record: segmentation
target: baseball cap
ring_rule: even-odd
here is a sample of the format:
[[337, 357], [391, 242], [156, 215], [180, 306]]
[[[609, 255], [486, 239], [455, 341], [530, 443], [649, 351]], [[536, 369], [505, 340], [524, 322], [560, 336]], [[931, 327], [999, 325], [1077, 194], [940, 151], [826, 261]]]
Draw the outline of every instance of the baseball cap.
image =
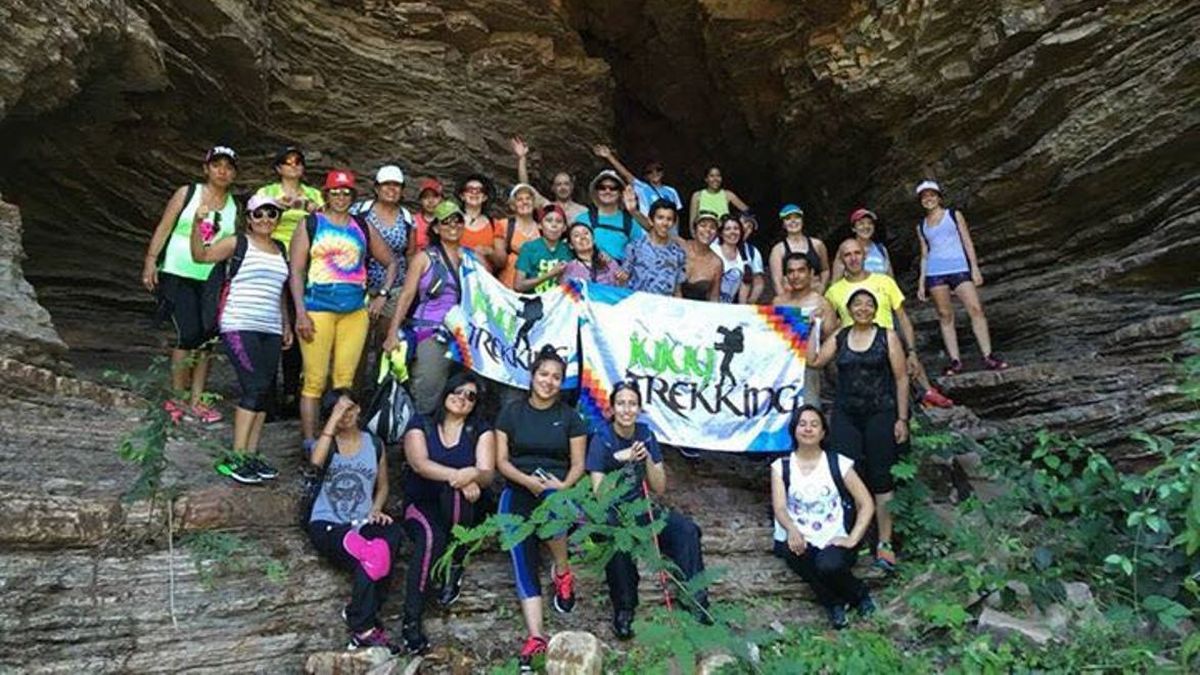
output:
[[324, 189], [345, 188], [355, 189], [355, 177], [352, 172], [345, 170], [333, 170], [328, 172], [324, 184]]
[[465, 215], [455, 200], [445, 199], [434, 209], [434, 216], [436, 221], [440, 222], [456, 214], [465, 218]]
[[803, 217], [804, 213], [801, 207], [793, 203], [788, 203], [781, 208], [778, 215], [781, 219], [793, 214]]
[[536, 190], [530, 185], [526, 183], [518, 183], [510, 190], [509, 195], [510, 200], [515, 198], [520, 191], [527, 191], [532, 196], [536, 195]]
[[915, 190], [915, 194], [919, 197], [922, 192], [926, 190], [932, 190], [936, 192], [940, 195], [942, 191], [938, 183], [931, 180], [925, 180], [918, 184]]
[[879, 219], [875, 213], [863, 207], [861, 207], [854, 210], [850, 213], [849, 219], [852, 226], [859, 220], [865, 217], [870, 217], [873, 221], [878, 222]]
[[274, 198], [264, 194], [254, 194], [248, 201], [245, 209], [248, 213], [265, 206], [271, 206], [282, 211], [283, 207]]
[[711, 220], [715, 222], [719, 222], [719, 219], [716, 213], [706, 210], [702, 210], [697, 212], [695, 222], [698, 222], [702, 220]]
[[589, 191], [594, 192], [601, 181], [606, 179], [611, 180], [623, 188], [627, 184], [616, 171], [610, 169], [606, 169], [601, 171], [594, 177], [589, 186]]
[[390, 164], [381, 167], [377, 172], [375, 178], [375, 184], [381, 184], [391, 182], [404, 184], [405, 180], [404, 173], [398, 166]]
[[222, 145], [216, 145], [207, 151], [205, 156], [204, 163], [208, 164], [222, 157], [227, 158], [236, 168], [237, 162], [237, 154], [232, 148]]
[[425, 178], [420, 182], [418, 194], [422, 194], [427, 191], [431, 191], [440, 197], [443, 193], [443, 187], [437, 179], [433, 178]]
[[273, 166], [277, 167], [282, 165], [284, 161], [288, 156], [293, 154], [298, 156], [301, 164], [307, 165], [305, 156], [303, 152], [298, 146], [292, 145], [288, 145], [281, 148], [275, 155]]

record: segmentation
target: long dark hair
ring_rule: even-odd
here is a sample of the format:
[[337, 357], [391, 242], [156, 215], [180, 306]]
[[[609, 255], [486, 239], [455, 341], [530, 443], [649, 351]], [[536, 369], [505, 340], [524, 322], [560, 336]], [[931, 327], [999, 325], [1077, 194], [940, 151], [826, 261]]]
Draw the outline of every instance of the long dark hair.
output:
[[457, 389], [466, 384], [475, 384], [477, 398], [474, 405], [464, 421], [464, 426], [470, 426], [477, 421], [482, 405], [483, 387], [478, 377], [470, 371], [464, 371], [455, 374], [448, 378], [439, 395], [438, 402], [430, 416], [431, 420], [436, 426], [440, 426], [444, 421], [446, 417], [445, 401]]
[[822, 430], [824, 433], [820, 446], [822, 449], [826, 449], [828, 437], [828, 425], [826, 417], [819, 408], [811, 404], [804, 404], [794, 410], [788, 424], [788, 431], [791, 444], [792, 450], [796, 449], [795, 433], [799, 423], [802, 414], [810, 411], [816, 414], [820, 421]]

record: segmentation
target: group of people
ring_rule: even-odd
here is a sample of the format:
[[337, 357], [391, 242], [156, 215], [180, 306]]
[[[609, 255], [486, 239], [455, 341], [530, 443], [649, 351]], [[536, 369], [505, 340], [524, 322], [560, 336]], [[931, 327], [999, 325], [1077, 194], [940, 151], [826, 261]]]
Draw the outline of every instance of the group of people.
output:
[[[778, 212], [784, 236], [764, 256], [750, 240], [758, 220], [712, 166], [685, 213], [678, 191], [664, 183], [662, 163], [650, 162], [638, 179], [608, 146], [596, 145], [594, 155], [609, 164], [589, 182], [586, 203], [576, 202], [573, 176], [555, 174], [548, 197], [529, 182], [527, 143], [512, 139], [518, 181], [507, 193], [505, 216], [493, 213], [494, 185], [485, 175], [471, 175], [459, 182], [456, 201], [436, 177], [420, 180], [413, 210], [405, 206], [406, 175], [396, 164], [379, 167], [369, 193], [350, 170], [330, 170], [319, 189], [305, 184], [306, 157], [300, 147], [283, 147], [272, 162], [278, 180], [256, 190], [240, 210], [232, 192], [239, 158], [227, 145], [210, 148], [203, 161], [204, 180], [175, 190], [147, 247], [142, 280], [176, 330], [167, 414], [209, 423], [222, 417], [203, 397], [212, 344], [223, 343], [239, 382], [231, 448], [216, 469], [240, 483], [259, 483], [279, 475], [257, 450], [268, 406], [297, 406], [305, 458], [328, 469], [309, 532], [318, 550], [355, 571], [354, 595], [345, 615], [354, 645], [389, 643], [376, 618], [391, 572], [375, 579], [364, 571], [362, 540], [382, 539], [393, 550], [404, 531], [416, 547], [408, 568], [403, 635], [406, 649], [424, 649], [421, 610], [436, 589], [429, 572], [454, 524], [471, 521], [474, 508], [500, 475], [499, 511], [527, 515], [546, 494], [568, 487], [588, 472], [598, 488], [605, 473], [631, 464], [654, 493], [666, 489], [662, 453], [652, 432], [637, 420], [642, 401], [635, 387], [614, 390], [608, 427], [590, 430], [560, 396], [565, 365], [551, 348], [533, 358], [530, 391], [509, 399], [492, 425], [477, 412], [484, 389], [447, 359], [442, 320], [460, 298], [460, 266], [467, 251], [500, 281], [520, 293], [540, 293], [570, 278], [698, 301], [796, 306], [819, 321], [810, 343], [804, 405], [792, 415], [793, 454], [771, 465], [777, 554], [814, 585], [835, 626], [845, 625], [846, 607], [872, 611], [870, 597], [850, 573], [855, 550], [874, 524], [875, 563], [888, 571], [896, 565], [890, 513], [891, 468], [907, 440], [911, 399], [933, 407], [954, 405], [932, 383], [921, 360], [876, 214], [862, 207], [850, 213], [850, 233], [834, 251], [806, 232], [803, 208], [787, 203]], [[939, 184], [924, 180], [915, 191], [925, 215], [916, 228], [921, 251], [918, 297], [935, 301], [948, 360], [944, 375], [962, 371], [951, 297], [965, 305], [987, 369], [1008, 367], [994, 351], [977, 288], [984, 282], [964, 214], [945, 206]], [[387, 454], [376, 439], [360, 430], [353, 390], [371, 356], [403, 344], [410, 344], [409, 385], [418, 414], [404, 435], [403, 524], [387, 515]], [[530, 636], [521, 654], [524, 662], [545, 648], [537, 544], [531, 541], [512, 550], [516, 586]], [[703, 569], [697, 526], [673, 512], [661, 537], [664, 550], [689, 577]], [[636, 596], [636, 565], [618, 555], [608, 569], [616, 635], [628, 638]], [[569, 612], [576, 602], [564, 538], [547, 541], [553, 560], [554, 608]], [[821, 368], [832, 361], [838, 370], [829, 426], [821, 407]], [[463, 569], [455, 563], [448, 582], [435, 591], [444, 605], [456, 600]]]

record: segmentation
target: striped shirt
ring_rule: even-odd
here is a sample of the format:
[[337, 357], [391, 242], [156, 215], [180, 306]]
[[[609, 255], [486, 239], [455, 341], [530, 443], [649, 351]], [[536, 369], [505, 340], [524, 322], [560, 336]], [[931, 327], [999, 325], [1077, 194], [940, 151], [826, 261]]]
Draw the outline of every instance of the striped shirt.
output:
[[231, 282], [220, 322], [220, 332], [249, 331], [276, 334], [282, 334], [282, 322], [280, 310], [280, 299], [288, 274], [288, 267], [284, 257], [274, 250], [268, 253], [260, 250], [248, 242], [245, 256], [240, 267]]

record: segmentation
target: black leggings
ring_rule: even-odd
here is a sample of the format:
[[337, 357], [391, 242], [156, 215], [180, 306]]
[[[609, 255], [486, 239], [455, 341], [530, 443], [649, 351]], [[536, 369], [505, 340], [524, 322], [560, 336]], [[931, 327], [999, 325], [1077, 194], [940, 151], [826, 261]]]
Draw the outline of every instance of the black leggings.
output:
[[861, 600], [868, 592], [866, 586], [854, 576], [852, 571], [857, 555], [855, 551], [830, 544], [823, 548], [817, 548], [808, 543], [804, 555], [797, 555], [783, 542], [775, 541], [775, 554], [784, 559], [788, 567], [808, 582], [816, 595], [818, 603], [827, 609], [839, 605], [854, 604]]
[[[691, 518], [673, 511], [666, 511], [666, 526], [658, 535], [661, 552], [678, 566], [685, 580], [690, 580], [704, 570], [704, 565], [701, 547], [701, 530]], [[640, 578], [635, 561], [629, 553], [622, 552], [614, 555], [604, 569], [614, 610], [634, 610], [638, 603], [638, 585]], [[702, 591], [694, 600], [702, 606], [707, 606], [707, 594]]]
[[[430, 583], [431, 567], [441, 558], [446, 548], [452, 527], [457, 524], [473, 524], [475, 520], [475, 505], [467, 500], [460, 491], [445, 485], [436, 499], [412, 501], [405, 504], [403, 527], [414, 547], [410, 556], [406, 575], [404, 613], [404, 621], [421, 620], [425, 601], [429, 598], [435, 585]], [[467, 553], [467, 547], [461, 547], [455, 552], [454, 565], [461, 565]]]
[[899, 457], [894, 435], [896, 413], [894, 408], [867, 414], [851, 412], [835, 406], [831, 423], [831, 447], [837, 452], [855, 461], [857, 471], [873, 494], [883, 494], [894, 490], [894, 480], [890, 472]]
[[159, 312], [164, 318], [169, 316], [176, 331], [176, 341], [174, 347], [183, 350], [196, 350], [204, 344], [209, 336], [205, 334], [203, 317], [205, 301], [206, 282], [167, 273], [159, 272]]
[[[340, 568], [352, 572], [351, 600], [346, 612], [347, 621], [351, 630], [357, 633], [362, 633], [374, 627], [380, 610], [387, 598], [392, 575], [390, 570], [388, 575], [376, 581], [371, 580], [359, 562], [345, 550], [341, 540], [350, 529], [351, 525], [322, 521], [314, 521], [309, 524], [308, 530], [310, 539], [319, 553]], [[370, 524], [362, 526], [359, 532], [366, 539], [386, 539], [394, 559], [398, 550], [402, 534], [400, 525], [394, 522], [386, 525]]]
[[247, 411], [260, 412], [265, 411], [281, 350], [281, 335], [252, 331], [230, 331], [221, 335], [231, 363], [235, 370], [241, 391], [237, 406]]

